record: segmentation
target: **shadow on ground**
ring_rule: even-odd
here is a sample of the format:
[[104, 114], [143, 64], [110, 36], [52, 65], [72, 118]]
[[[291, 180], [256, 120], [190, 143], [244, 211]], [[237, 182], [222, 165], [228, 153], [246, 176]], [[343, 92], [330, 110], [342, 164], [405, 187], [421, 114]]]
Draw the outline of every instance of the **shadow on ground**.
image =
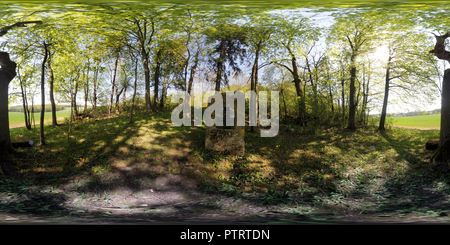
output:
[[[272, 138], [261, 138], [256, 134], [246, 133], [247, 156], [235, 159], [223, 158], [232, 162], [232, 168], [227, 179], [221, 182], [208, 172], [211, 164], [221, 162], [222, 158], [209, 155], [204, 150], [204, 128], [172, 127], [169, 112], [150, 114], [136, 114], [134, 124], [128, 124], [128, 117], [94, 120], [74, 124], [68, 137], [68, 124], [57, 127], [46, 127], [47, 134], [52, 136], [47, 139], [47, 146], [22, 149], [11, 159], [1, 159], [1, 165], [7, 175], [6, 179], [0, 181], [0, 221], [15, 222], [46, 220], [58, 222], [133, 222], [176, 223], [231, 223], [362, 222], [420, 222], [424, 221], [447, 222], [447, 196], [450, 191], [445, 171], [438, 171], [425, 161], [423, 156], [404, 150], [420, 147], [424, 140], [415, 140], [415, 135], [400, 139], [393, 137], [386, 133], [376, 138], [371, 131], [359, 132], [358, 144], [350, 152], [349, 143], [355, 133], [338, 130], [320, 135], [298, 135], [287, 129], [281, 130], [279, 136]], [[365, 181], [358, 182], [360, 187], [352, 189], [343, 195], [338, 192], [340, 182], [336, 179], [326, 180], [319, 176], [338, 174], [341, 169], [335, 162], [343, 154], [369, 154], [372, 144], [380, 151], [395, 150], [398, 154], [396, 161], [403, 161], [408, 165], [407, 172], [400, 177], [388, 179], [383, 185], [385, 190], [378, 193], [368, 193], [364, 191]], [[298, 182], [285, 181], [282, 186], [266, 191], [250, 185], [258, 173], [251, 165], [250, 155], [267, 160], [267, 166], [275, 169], [273, 176], [260, 176], [262, 181], [271, 181], [291, 176], [317, 189], [311, 192], [289, 193], [282, 191], [297, 186]], [[20, 128], [11, 130], [13, 135], [22, 135], [36, 140], [38, 134], [37, 130], [28, 131]], [[317, 154], [308, 154], [305, 149], [315, 149]], [[368, 205], [359, 205], [362, 200], [369, 200]], [[334, 151], [327, 151], [329, 145], [334, 146]], [[245, 191], [249, 185], [252, 191]], [[301, 142], [296, 145], [289, 142]]]

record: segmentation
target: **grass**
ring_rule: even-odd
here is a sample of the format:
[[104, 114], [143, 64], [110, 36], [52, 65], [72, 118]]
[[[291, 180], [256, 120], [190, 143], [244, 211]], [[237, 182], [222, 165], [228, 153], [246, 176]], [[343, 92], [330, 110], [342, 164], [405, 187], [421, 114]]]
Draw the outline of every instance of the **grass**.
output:
[[439, 114], [434, 114], [430, 115], [417, 116], [405, 117], [395, 117], [391, 118], [394, 120], [394, 125], [409, 127], [421, 127], [425, 128], [438, 127], [440, 126], [441, 115]]
[[[387, 118], [387, 122], [386, 120], [387, 125], [391, 125], [399, 127], [411, 128], [424, 129], [436, 129], [440, 127], [441, 114], [433, 114], [431, 115], [414, 116], [402, 117], [391, 117]], [[373, 118], [374, 122], [378, 124], [379, 122], [379, 118]]]
[[[25, 124], [24, 113], [20, 112], [9, 112], [9, 119], [10, 127], [20, 127], [25, 126]], [[66, 109], [58, 111], [56, 113], [58, 119], [70, 116], [70, 108], [66, 108]], [[46, 122], [51, 121], [52, 116], [51, 112], [46, 112], [44, 115], [44, 121]], [[40, 112], [38, 113], [33, 113], [37, 125], [40, 123]]]
[[[281, 126], [278, 136], [271, 138], [263, 138], [247, 129], [245, 137], [246, 154], [242, 157], [214, 155], [209, 154], [204, 147], [205, 127], [173, 127], [170, 121], [170, 112], [162, 112], [154, 114], [136, 114], [134, 124], [128, 124], [128, 116], [76, 122], [68, 135], [68, 124], [57, 127], [45, 126], [47, 146], [20, 149], [16, 166], [16, 178], [43, 184], [63, 184], [72, 183], [72, 189], [81, 192], [110, 192], [117, 188], [146, 189], [145, 180], [168, 174], [182, 175], [197, 180], [205, 193], [220, 193], [246, 200], [253, 200], [263, 205], [284, 205], [305, 202], [324, 207], [354, 208], [362, 213], [383, 212], [393, 210], [422, 212], [425, 206], [434, 210], [443, 210], [450, 197], [450, 185], [448, 170], [428, 162], [432, 152], [424, 149], [426, 140], [439, 137], [439, 130], [388, 129], [383, 133], [376, 132], [376, 127], [368, 127], [352, 132], [335, 128], [324, 130], [316, 130], [315, 134], [302, 134], [298, 126]], [[38, 143], [39, 129], [13, 128], [11, 132], [12, 136], [26, 136]], [[117, 173], [131, 167], [138, 172], [131, 180]], [[309, 213], [313, 208], [286, 208], [292, 213]], [[371, 200], [367, 202], [353, 201], [358, 199]]]

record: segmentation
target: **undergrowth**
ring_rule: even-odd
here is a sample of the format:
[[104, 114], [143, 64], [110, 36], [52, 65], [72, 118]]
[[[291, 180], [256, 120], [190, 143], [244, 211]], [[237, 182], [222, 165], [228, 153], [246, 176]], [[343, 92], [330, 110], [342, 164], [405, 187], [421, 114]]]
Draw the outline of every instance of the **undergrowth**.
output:
[[[170, 122], [170, 112], [161, 112], [156, 114], [136, 114], [134, 123], [128, 124], [128, 116], [116, 116], [108, 119], [98, 118], [75, 122], [68, 138], [68, 124], [63, 124], [57, 127], [45, 126], [47, 145], [42, 147], [37, 146], [39, 129], [27, 130], [23, 128], [11, 129], [12, 137], [26, 136], [35, 141], [35, 146], [18, 150], [15, 178], [29, 179], [41, 184], [61, 184], [83, 176], [96, 180], [97, 185], [113, 184], [107, 178], [113, 179], [110, 175], [123, 167], [144, 166], [140, 176], [153, 177], [168, 174], [179, 174], [196, 179], [204, 192], [211, 193], [222, 193], [234, 197], [256, 198], [263, 204], [290, 204], [299, 197], [314, 200], [318, 203], [340, 203], [344, 199], [366, 196], [383, 198], [395, 196], [416, 195], [423, 195], [423, 188], [429, 188], [446, 194], [450, 190], [447, 167], [437, 166], [428, 161], [432, 152], [425, 150], [425, 142], [429, 139], [438, 137], [439, 131], [433, 130], [388, 129], [383, 133], [377, 132], [375, 127], [362, 128], [353, 132], [336, 128], [325, 128], [306, 131], [298, 126], [281, 126], [277, 136], [269, 138], [260, 137], [259, 130], [252, 134], [247, 127], [245, 135], [245, 155], [241, 157], [209, 154], [204, 147], [205, 127], [174, 127]], [[5, 183], [0, 183], [3, 192], [8, 192]]]

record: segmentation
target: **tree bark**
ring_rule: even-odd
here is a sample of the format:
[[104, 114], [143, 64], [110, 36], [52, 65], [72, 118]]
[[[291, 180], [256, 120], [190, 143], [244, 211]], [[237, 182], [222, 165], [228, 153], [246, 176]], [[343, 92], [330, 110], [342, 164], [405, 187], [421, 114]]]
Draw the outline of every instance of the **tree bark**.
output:
[[111, 115], [112, 109], [113, 100], [115, 84], [116, 75], [118, 63], [119, 56], [117, 53], [117, 55], [114, 67], [113, 75], [111, 83], [112, 86], [111, 89], [110, 103], [109, 110], [109, 116]]
[[148, 56], [145, 51], [140, 52], [142, 53], [144, 70], [145, 84], [145, 96], [144, 94], [145, 99], [145, 103], [146, 113], [151, 113], [151, 106], [150, 87], [150, 72], [148, 62]]
[[[439, 144], [438, 148], [435, 153], [432, 157], [432, 160], [438, 162], [448, 162], [450, 159], [450, 68], [444, 71], [444, 76], [442, 84], [442, 93], [441, 114], [440, 137]], [[436, 36], [436, 43], [434, 49], [429, 52], [433, 54], [440, 59], [450, 61], [450, 52], [445, 50], [445, 39], [450, 36], [450, 32], [442, 36]]]
[[345, 126], [345, 80], [343, 77], [341, 81], [342, 92], [341, 97], [342, 95], [342, 122]]
[[56, 107], [56, 106], [54, 98], [54, 75], [53, 70], [51, 64], [51, 53], [49, 53], [49, 55], [47, 65], [50, 72], [49, 81], [50, 90], [49, 93], [52, 111], [52, 124], [53, 126], [57, 126]]
[[116, 109], [115, 107], [116, 114], [119, 114], [120, 113], [119, 108], [119, 100], [120, 96], [124, 90], [125, 88], [123, 85], [120, 91], [119, 92], [117, 87], [116, 89], [116, 107], [115, 105]]
[[348, 125], [347, 129], [351, 130], [355, 130], [356, 129], [355, 120], [356, 108], [355, 97], [356, 87], [355, 89], [356, 71], [356, 55], [354, 51], [351, 57], [350, 82], [350, 86], [349, 103], [349, 116]]
[[168, 76], [167, 71], [164, 77], [163, 85], [161, 95], [160, 105], [160, 109], [163, 110], [166, 96], [167, 92], [167, 78]]
[[21, 77], [19, 75], [19, 83], [20, 85], [22, 98], [23, 106], [24, 117], [25, 121], [26, 129], [29, 130], [31, 129], [31, 120], [27, 102], [26, 91], [24, 88], [23, 82]]
[[[16, 63], [10, 60], [9, 54], [5, 52], [0, 52], [0, 112], [0, 154], [6, 153], [10, 152], [14, 150], [11, 143], [9, 125], [8, 100], [8, 86], [10, 82], [16, 75]], [[18, 22], [12, 25], [0, 28], [0, 36], [5, 35], [8, 31], [14, 27], [23, 27], [27, 24], [33, 23], [36, 24], [42, 24], [42, 21], [27, 21], [23, 22]]]
[[390, 55], [389, 58], [388, 64], [386, 69], [385, 84], [385, 92], [382, 109], [382, 113], [381, 116], [378, 130], [382, 131], [385, 130], [385, 121], [387, 112], [387, 108], [389, 92], [390, 72], [390, 66], [392, 57]]
[[135, 65], [135, 76], [134, 87], [132, 103], [131, 107], [130, 118], [129, 123], [132, 123], [133, 122], [132, 117], [133, 119], [133, 113], [135, 102], [136, 93], [137, 89], [137, 69], [138, 61], [136, 58]]
[[13, 148], [11, 143], [9, 126], [8, 103], [8, 86], [10, 82], [16, 75], [16, 63], [10, 60], [9, 54], [5, 52], [0, 52], [0, 105], [0, 154], [7, 153], [13, 151]]
[[79, 112], [78, 114], [77, 102], [76, 97], [77, 97], [78, 87], [78, 80], [79, 76], [77, 74], [77, 77], [75, 81], [75, 86], [73, 94], [73, 104], [74, 116], [78, 116]]
[[215, 91], [220, 92], [222, 75], [223, 71], [223, 63], [225, 59], [225, 42], [223, 39], [221, 42], [221, 50], [219, 60], [217, 63], [217, 74], [215, 82]]
[[41, 78], [41, 106], [40, 125], [40, 146], [44, 146], [46, 143], [45, 144], [44, 130], [44, 126], [45, 106], [45, 88], [44, 84], [45, 80], [45, 65], [47, 61], [48, 55], [48, 44], [45, 43], [45, 40], [43, 44], [44, 50], [44, 58], [42, 63]]
[[[251, 81], [251, 91], [255, 91], [255, 95], [257, 95], [257, 84], [258, 74], [257, 76], [258, 66], [259, 55], [261, 44], [261, 42], [260, 42], [256, 45], [255, 58], [254, 63], [252, 68]], [[255, 126], [250, 126], [251, 132], [255, 132]], [[251, 98], [251, 101], [256, 101], [256, 97], [255, 99]], [[255, 103], [255, 106], [257, 106], [257, 103]], [[255, 109], [257, 109], [256, 107]], [[253, 97], [253, 94], [252, 95]]]
[[298, 71], [297, 61], [295, 56], [289, 48], [288, 50], [291, 56], [292, 69], [293, 81], [294, 84], [296, 89], [297, 96], [300, 100], [299, 105], [299, 123], [303, 126], [307, 125], [306, 124], [306, 118], [305, 120], [306, 112], [306, 104], [302, 87], [302, 85]]
[[98, 73], [99, 67], [97, 66], [94, 72], [94, 76], [93, 87], [94, 85], [93, 91], [94, 89], [93, 94], [93, 109], [94, 113], [96, 111], [97, 103], [97, 83]]
[[443, 82], [442, 87], [442, 95], [441, 114], [440, 137], [438, 149], [432, 157], [432, 160], [439, 162], [450, 161], [450, 69], [445, 70]]
[[199, 52], [198, 50], [195, 56], [195, 58], [194, 65], [191, 67], [189, 80], [188, 83], [188, 94], [191, 94], [195, 73], [198, 65], [199, 58], [198, 60]]
[[151, 22], [151, 26], [152, 30], [150, 34], [149, 40], [147, 42], [147, 23], [145, 20], [144, 22], [142, 26], [141, 27], [140, 21], [136, 20], [135, 23], [137, 27], [138, 31], [137, 36], [138, 36], [138, 40], [140, 51], [142, 58], [142, 62], [144, 70], [145, 84], [145, 105], [146, 111], [147, 113], [151, 113], [151, 108], [152, 108], [151, 104], [150, 87], [150, 72], [148, 60], [149, 58], [148, 52], [145, 47], [150, 45], [151, 42], [155, 31], [155, 26], [153, 21]]
[[85, 87], [84, 85], [85, 99], [84, 112], [86, 115], [87, 111], [87, 107], [89, 92], [88, 94], [89, 90], [89, 77], [90, 67], [90, 63], [88, 59], [88, 65], [87, 70], [85, 76]]
[[159, 85], [159, 79], [161, 71], [161, 67], [162, 61], [161, 62], [162, 56], [163, 48], [160, 48], [157, 53], [156, 58], [156, 65], [154, 78], [155, 82], [154, 87], [154, 94], [153, 111], [156, 112], [158, 111], [158, 107], [159, 99], [158, 101]]

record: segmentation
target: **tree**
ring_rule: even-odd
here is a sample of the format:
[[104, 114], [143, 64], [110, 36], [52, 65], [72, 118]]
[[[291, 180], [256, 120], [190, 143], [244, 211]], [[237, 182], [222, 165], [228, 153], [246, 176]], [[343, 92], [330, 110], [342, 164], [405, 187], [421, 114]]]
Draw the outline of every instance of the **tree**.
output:
[[357, 105], [355, 100], [356, 90], [355, 86], [357, 75], [357, 59], [360, 54], [369, 50], [372, 46], [372, 44], [377, 37], [375, 34], [380, 24], [380, 13], [376, 11], [366, 13], [364, 12], [353, 14], [346, 13], [342, 14], [341, 13], [336, 16], [336, 23], [331, 32], [331, 36], [342, 40], [350, 47], [350, 78], [349, 109], [349, 116], [347, 129], [352, 130], [356, 130], [355, 118]]
[[[10, 82], [16, 75], [16, 63], [10, 60], [9, 54], [5, 52], [0, 52], [0, 112], [0, 154], [4, 154], [12, 151], [13, 149], [11, 142], [9, 126], [8, 103], [8, 86]], [[15, 27], [24, 27], [28, 24], [42, 24], [42, 21], [26, 21], [22, 22], [18, 22], [12, 25], [0, 28], [0, 36], [6, 35], [8, 31]]]
[[295, 85], [297, 98], [299, 102], [299, 123], [305, 125], [305, 118], [306, 108], [303, 87], [304, 84], [300, 78], [298, 56], [303, 53], [307, 45], [312, 41], [317, 41], [320, 34], [320, 29], [315, 26], [312, 22], [310, 22], [308, 17], [304, 17], [299, 15], [295, 15], [291, 17], [287, 17], [284, 15], [275, 15], [272, 25], [276, 26], [273, 39], [274, 41], [271, 46], [273, 54], [270, 62], [283, 67], [289, 71], [292, 75], [293, 79], [292, 81]]
[[[228, 64], [230, 69], [232, 70], [235, 76], [241, 73], [241, 70], [236, 62], [239, 57], [242, 62], [246, 51], [244, 47], [246, 44], [246, 34], [245, 29], [237, 25], [225, 24], [221, 24], [207, 29], [205, 33], [207, 36], [208, 43], [214, 43], [218, 42], [213, 48], [209, 62], [216, 71], [216, 76], [214, 82], [216, 91], [220, 92], [221, 89], [222, 79], [228, 84], [228, 78], [230, 71], [227, 72], [225, 64]], [[217, 53], [219, 57], [212, 57]]]
[[56, 106], [54, 96], [54, 73], [53, 71], [51, 62], [53, 54], [50, 50], [48, 53], [48, 59], [47, 64], [49, 72], [49, 93], [52, 111], [52, 124], [53, 126], [57, 126], [56, 110]]
[[[400, 89], [402, 93], [407, 94], [410, 101], [419, 94], [425, 95], [420, 101], [424, 101], [428, 98], [433, 98], [436, 93], [436, 87], [434, 86], [435, 74], [434, 66], [436, 66], [436, 60], [429, 57], [430, 55], [425, 52], [426, 43], [423, 41], [428, 39], [424, 34], [414, 33], [409, 33], [396, 35], [392, 34], [388, 44], [388, 61], [386, 67], [385, 78], [384, 95], [382, 111], [378, 130], [385, 130], [385, 119], [387, 114], [388, 98], [391, 90], [397, 93], [396, 90]], [[408, 42], [404, 42], [406, 37], [408, 37]], [[408, 31], [404, 30], [405, 33]]]
[[[270, 37], [273, 32], [270, 28], [259, 24], [259, 25], [247, 27], [247, 41], [249, 45], [254, 56], [254, 60], [251, 72], [250, 81], [251, 87], [251, 91], [254, 91], [254, 95], [253, 93], [252, 96], [257, 95], [258, 79], [259, 61], [261, 53], [267, 45], [268, 41]], [[255, 17], [252, 21], [257, 23], [261, 23], [264, 18], [259, 18]], [[256, 102], [256, 98], [249, 98], [252, 102], [249, 104], [257, 106]], [[255, 132], [255, 126], [251, 126], [251, 132]]]
[[45, 89], [44, 85], [45, 79], [45, 65], [47, 61], [48, 55], [48, 44], [44, 41], [42, 45], [43, 45], [44, 53], [44, 57], [42, 62], [41, 79], [41, 106], [40, 125], [40, 145], [43, 146], [45, 145], [44, 129], [44, 125], [45, 105]]
[[[440, 137], [439, 144], [438, 148], [435, 153], [431, 159], [437, 162], [450, 161], [450, 97], [450, 69], [446, 69], [444, 73], [444, 77], [442, 87], [442, 93], [441, 116]], [[450, 35], [450, 31], [445, 34], [439, 36], [435, 34], [436, 41], [434, 49], [428, 52], [434, 54], [438, 58], [450, 62], [450, 52], [445, 49], [445, 41]]]

